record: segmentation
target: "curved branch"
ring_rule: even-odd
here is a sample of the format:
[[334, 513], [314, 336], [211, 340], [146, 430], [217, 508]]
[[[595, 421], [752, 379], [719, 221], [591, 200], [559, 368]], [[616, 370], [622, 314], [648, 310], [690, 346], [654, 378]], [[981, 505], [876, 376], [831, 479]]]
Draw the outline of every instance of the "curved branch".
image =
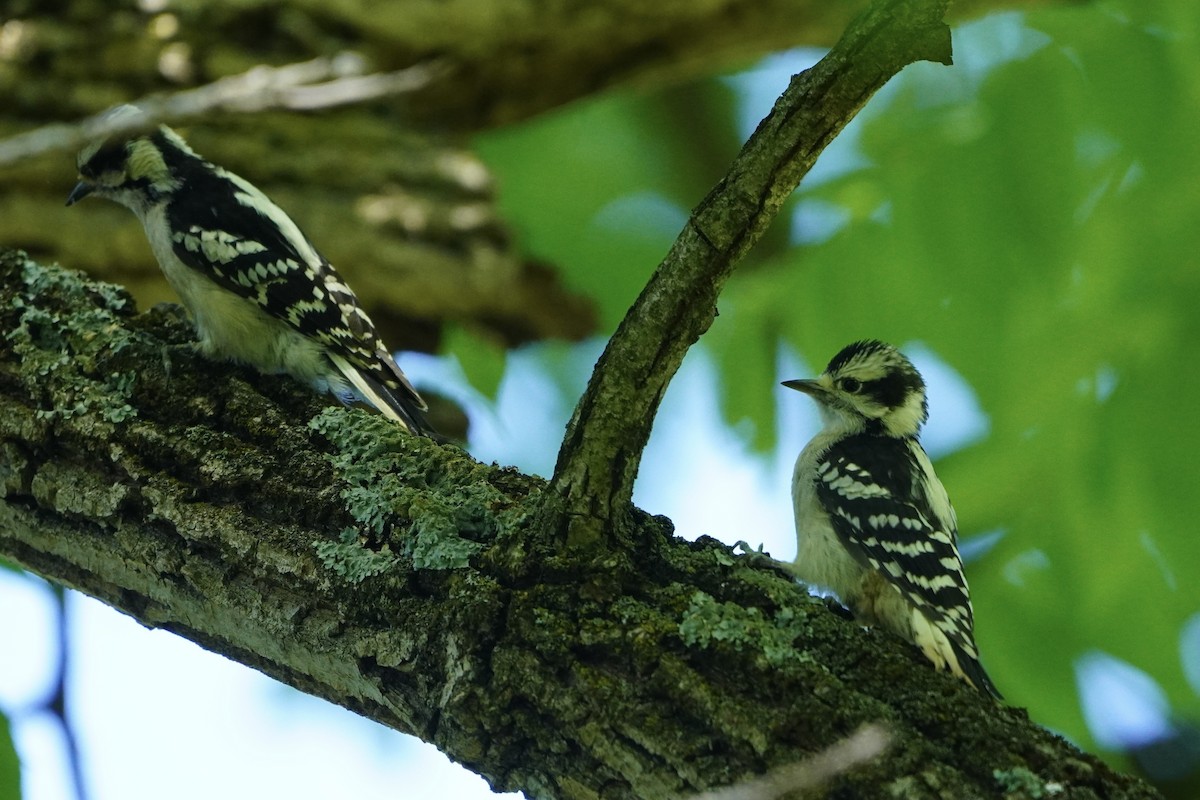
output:
[[948, 0], [879, 0], [851, 26], [830, 53], [811, 69], [797, 75], [738, 155], [727, 175], [696, 208], [677, 240], [609, 342], [574, 413], [554, 473], [548, 513], [567, 522], [567, 535], [575, 541], [593, 541], [630, 508], [634, 479], [662, 395], [688, 349], [714, 321], [718, 294], [739, 260], [761, 236], [781, 206], [824, 149], [878, 89], [907, 64], [923, 59], [950, 63], [950, 31], [942, 20]]

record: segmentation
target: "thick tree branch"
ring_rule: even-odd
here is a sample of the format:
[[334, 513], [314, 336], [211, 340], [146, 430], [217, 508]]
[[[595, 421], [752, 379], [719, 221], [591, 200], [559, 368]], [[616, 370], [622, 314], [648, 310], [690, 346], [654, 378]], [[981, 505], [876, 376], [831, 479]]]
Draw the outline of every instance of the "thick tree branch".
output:
[[827, 145], [887, 81], [903, 67], [919, 59], [950, 63], [950, 31], [942, 20], [949, 0], [877, 0], [847, 31], [830, 53], [811, 69], [797, 75], [741, 151], [726, 176], [696, 208], [687, 224], [608, 344], [569, 425], [547, 499], [549, 514], [569, 520], [569, 532], [576, 540], [591, 541], [630, 508], [634, 479], [661, 397], [688, 349], [715, 319], [717, 297], [736, 264], [764, 232], [782, 204]]
[[348, 56], [341, 59], [320, 58], [276, 68], [259, 66], [239, 75], [226, 77], [204, 86], [163, 96], [152, 96], [132, 101], [142, 114], [135, 116], [111, 116], [107, 109], [81, 122], [73, 124], [59, 123], [40, 127], [0, 141], [0, 168], [48, 153], [74, 153], [90, 142], [117, 136], [129, 137], [147, 132], [164, 123], [178, 124], [219, 111], [259, 112], [271, 109], [316, 110], [411, 93], [426, 86], [439, 76], [438, 64], [420, 64], [394, 73], [364, 75], [361, 59]]
[[195, 356], [187, 323], [161, 309], [137, 315], [121, 290], [31, 263], [12, 250], [0, 253], [0, 554], [54, 581], [82, 590], [151, 626], [167, 629], [301, 689], [429, 741], [500, 788], [546, 798], [665, 798], [730, 784], [799, 761], [872, 721], [885, 724], [895, 741], [881, 760], [833, 779], [842, 797], [987, 797], [1014, 786], [1066, 798], [1151, 798], [1156, 794], [956, 680], [929, 668], [920, 655], [897, 640], [834, 616], [786, 577], [753, 569], [718, 543], [677, 541], [667, 521], [634, 512], [627, 538], [585, 559], [558, 546], [557, 532], [537, 525], [542, 481], [479, 463], [454, 448], [403, 435], [379, 417], [333, 408], [284, 379], [270, 379]]
[[[15, 68], [0, 72], [0, 96], [12, 97], [6, 112], [32, 121], [39, 111], [54, 119], [78, 118], [111, 104], [156, 92], [203, 84], [242, 72], [260, 62], [280, 65], [350, 51], [360, 54], [371, 72], [390, 72], [437, 58], [449, 68], [442, 78], [403, 103], [403, 118], [417, 128], [468, 131], [510, 123], [612, 87], [675, 82], [740, 64], [767, 53], [800, 45], [829, 46], [859, 9], [858, 3], [807, 0], [662, 0], [653, 4], [630, 0], [565, 3], [548, 0], [463, 0], [453, 3], [393, 2], [385, 6], [366, 0], [268, 2], [257, 0], [219, 6], [177, 3], [155, 12], [132, 0], [115, 2], [73, 3], [18, 3], [2, 57]], [[955, 18], [966, 19], [994, 10], [1061, 4], [1063, 0], [962, 0], [954, 4]], [[0, 23], [7, 21], [0, 3]]]

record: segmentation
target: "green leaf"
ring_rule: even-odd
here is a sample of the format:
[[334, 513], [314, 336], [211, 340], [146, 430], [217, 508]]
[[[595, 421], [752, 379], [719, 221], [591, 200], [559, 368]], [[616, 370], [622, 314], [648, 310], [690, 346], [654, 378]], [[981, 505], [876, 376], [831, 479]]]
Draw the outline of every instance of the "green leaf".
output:
[[442, 346], [443, 352], [456, 358], [471, 386], [492, 400], [496, 399], [507, 362], [507, 351], [492, 340], [478, 336], [458, 325], [450, 325], [446, 327]]
[[10, 725], [8, 719], [4, 714], [0, 712], [0, 797], [17, 799], [21, 796], [20, 785], [20, 764], [12, 741]]
[[[732, 91], [715, 79], [664, 93], [618, 92], [547, 115], [525, 125], [491, 131], [474, 142], [500, 184], [499, 204], [506, 218], [515, 221], [525, 250], [560, 267], [567, 284], [597, 300], [603, 327], [612, 331], [635, 299], [682, 226], [688, 212], [722, 173], [736, 145]], [[649, 202], [652, 213], [639, 213]]]

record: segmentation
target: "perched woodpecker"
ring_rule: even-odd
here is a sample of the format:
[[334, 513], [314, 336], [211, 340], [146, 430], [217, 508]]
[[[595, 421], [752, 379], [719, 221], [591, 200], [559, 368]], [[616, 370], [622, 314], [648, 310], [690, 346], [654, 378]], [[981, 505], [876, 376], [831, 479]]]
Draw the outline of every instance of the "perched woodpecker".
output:
[[[422, 413], [428, 408], [393, 359], [352, 290], [284, 212], [251, 183], [197, 155], [174, 130], [163, 125], [143, 133], [91, 142], [76, 157], [80, 180], [66, 200], [69, 206], [90, 195], [110, 199], [131, 209], [141, 221], [159, 265], [193, 319], [203, 355], [240, 361], [266, 373], [286, 373], [320, 391], [333, 393], [346, 403], [358, 399], [419, 435], [432, 432]], [[134, 106], [121, 106], [109, 113], [109, 119], [141, 115]]]
[[958, 549], [956, 513], [917, 436], [928, 415], [924, 381], [911, 362], [892, 346], [874, 340], [855, 342], [839, 352], [816, 380], [786, 380], [783, 385], [810, 395], [819, 407], [824, 428], [801, 451], [794, 468], [792, 489], [799, 550], [793, 569], [801, 581], [833, 591], [861, 622], [878, 625], [916, 645], [937, 668], [946, 669], [996, 698], [1001, 696], [980, 664], [973, 631], [973, 611]]

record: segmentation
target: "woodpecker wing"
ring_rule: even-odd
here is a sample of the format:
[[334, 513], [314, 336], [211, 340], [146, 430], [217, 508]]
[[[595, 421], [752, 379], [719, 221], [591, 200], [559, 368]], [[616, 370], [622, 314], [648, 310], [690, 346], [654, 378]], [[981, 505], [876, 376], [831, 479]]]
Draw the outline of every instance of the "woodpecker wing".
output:
[[[226, 289], [257, 304], [267, 313], [329, 348], [335, 364], [364, 396], [380, 400], [398, 414], [413, 431], [429, 430], [420, 413], [428, 407], [393, 360], [351, 289], [280, 208], [249, 182], [195, 156], [175, 152], [185, 162], [174, 166], [183, 175], [189, 191], [174, 194], [166, 210], [174, 235], [171, 248], [183, 263], [211, 278]], [[303, 281], [288, 279], [301, 269], [306, 273]]]
[[957, 544], [957, 530], [953, 510], [920, 445], [914, 440], [860, 433], [837, 442], [823, 456], [817, 469], [816, 492], [839, 538], [854, 557], [883, 575], [946, 636], [955, 649], [959, 664], [972, 683], [999, 696], [979, 664], [973, 633], [973, 613]]

